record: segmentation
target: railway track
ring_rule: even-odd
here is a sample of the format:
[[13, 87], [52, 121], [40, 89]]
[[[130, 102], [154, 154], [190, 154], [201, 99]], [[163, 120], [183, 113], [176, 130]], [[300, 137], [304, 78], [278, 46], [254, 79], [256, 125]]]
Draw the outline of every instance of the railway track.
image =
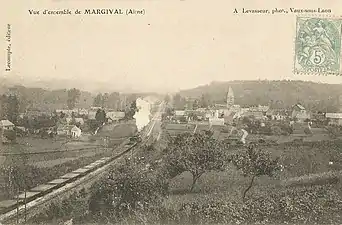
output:
[[103, 175], [111, 166], [118, 159], [129, 152], [132, 152], [133, 157], [133, 149], [138, 145], [143, 145], [153, 141], [154, 137], [151, 134], [157, 121], [151, 121], [140, 134], [141, 134], [142, 140], [135, 139], [133, 142], [130, 137], [125, 140], [116, 148], [115, 152], [121, 151], [120, 153], [111, 157], [105, 157], [86, 166], [66, 174], [46, 184], [40, 185], [24, 193], [19, 193], [17, 200], [10, 200], [3, 204], [0, 203], [0, 224], [12, 224], [18, 222], [25, 222], [49, 205], [54, 200], [58, 200], [73, 192], [78, 188], [82, 188], [89, 185]]
[[17, 221], [22, 222], [36, 214], [38, 210], [44, 208], [52, 201], [60, 198], [67, 193], [73, 192], [76, 189], [84, 186], [98, 178], [101, 174], [105, 173], [116, 160], [131, 151], [140, 143], [134, 142], [127, 143], [127, 139], [116, 149], [120, 148], [120, 153], [111, 157], [105, 157], [86, 166], [66, 174], [46, 184], [40, 185], [30, 190], [25, 193], [21, 193], [18, 195], [18, 199], [9, 200], [4, 202], [0, 202], [0, 224], [11, 224], [17, 222]]

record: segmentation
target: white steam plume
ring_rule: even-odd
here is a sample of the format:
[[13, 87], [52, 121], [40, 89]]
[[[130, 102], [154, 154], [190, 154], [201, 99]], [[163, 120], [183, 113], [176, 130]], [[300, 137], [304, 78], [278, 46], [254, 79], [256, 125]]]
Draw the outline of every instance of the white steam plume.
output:
[[136, 125], [139, 132], [150, 122], [151, 106], [151, 104], [147, 101], [144, 100], [140, 98], [139, 97], [136, 101], [136, 105], [138, 110], [133, 117], [136, 121]]

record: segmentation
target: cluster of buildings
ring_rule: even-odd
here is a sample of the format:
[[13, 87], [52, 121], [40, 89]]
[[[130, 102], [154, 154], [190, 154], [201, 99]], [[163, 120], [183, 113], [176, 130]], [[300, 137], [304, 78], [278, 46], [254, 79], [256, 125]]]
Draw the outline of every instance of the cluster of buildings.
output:
[[61, 123], [58, 124], [56, 134], [62, 136], [68, 136], [73, 138], [77, 138], [81, 136], [82, 132], [82, 127], [83, 129], [86, 120], [96, 120], [96, 114], [98, 110], [104, 110], [106, 114], [106, 118], [108, 123], [117, 122], [125, 117], [125, 112], [116, 111], [111, 109], [104, 109], [101, 107], [92, 107], [89, 109], [85, 109], [63, 110], [56, 110], [57, 115], [64, 114], [65, 116]]
[[[53, 117], [54, 118], [58, 118], [56, 122], [52, 124], [50, 123], [42, 128], [38, 129], [33, 129], [33, 134], [38, 134], [44, 132], [48, 135], [53, 134], [51, 133], [61, 136], [66, 136], [74, 138], [78, 138], [82, 135], [82, 131], [86, 125], [86, 120], [96, 120], [96, 113], [102, 107], [92, 107], [89, 109], [62, 109], [56, 110], [52, 113], [35, 110], [30, 110], [24, 113], [19, 114], [19, 118], [17, 119], [22, 119], [26, 118], [30, 120], [34, 120], [38, 123], [44, 123], [38, 118], [43, 118], [51, 121]], [[117, 111], [110, 109], [103, 109], [105, 111], [106, 115], [106, 119], [109, 123], [113, 122], [117, 122], [125, 117], [125, 112]], [[0, 120], [0, 130], [3, 135], [3, 131], [10, 130], [20, 130], [26, 132], [29, 130], [27, 127], [19, 126], [15, 126], [15, 124], [8, 120]]]
[[[234, 120], [242, 117], [251, 116], [255, 117], [257, 119], [266, 119], [266, 113], [269, 112], [269, 106], [263, 106], [259, 105], [254, 107], [244, 108], [239, 105], [235, 104], [235, 100], [234, 93], [230, 86], [226, 97], [226, 104], [216, 104], [212, 107], [208, 109], [204, 108], [200, 108], [195, 110], [176, 110], [174, 118], [177, 122], [180, 117], [185, 117], [188, 122], [195, 120], [206, 121], [211, 125], [218, 125], [231, 124]], [[273, 118], [276, 119], [281, 119], [281, 115], [278, 115]]]
[[305, 123], [309, 121], [322, 120], [328, 120], [329, 125], [335, 125], [342, 126], [342, 110], [338, 113], [313, 113], [309, 111], [301, 104], [295, 104], [290, 110], [284, 109], [272, 109], [268, 106], [259, 105], [245, 108], [235, 104], [234, 92], [230, 86], [226, 98], [226, 104], [217, 104], [209, 109], [201, 108], [194, 110], [176, 110], [173, 119], [176, 122], [181, 122], [180, 118], [185, 118], [186, 122], [190, 122], [195, 120], [208, 122], [211, 125], [217, 125], [232, 124], [234, 120], [245, 117], [252, 117], [257, 120], [292, 121], [295, 123]]
[[85, 118], [89, 120], [94, 120], [96, 116], [96, 114], [99, 109], [101, 110], [103, 109], [106, 113], [106, 115], [108, 122], [113, 122], [118, 121], [124, 118], [125, 116], [125, 112], [113, 110], [114, 109], [104, 109], [101, 107], [92, 107], [89, 109], [75, 109], [71, 110], [67, 109], [62, 109], [56, 110], [56, 112], [59, 116], [62, 113], [66, 115], [68, 117], [66, 118], [71, 118], [75, 116], [76, 115], [80, 117], [78, 118]]

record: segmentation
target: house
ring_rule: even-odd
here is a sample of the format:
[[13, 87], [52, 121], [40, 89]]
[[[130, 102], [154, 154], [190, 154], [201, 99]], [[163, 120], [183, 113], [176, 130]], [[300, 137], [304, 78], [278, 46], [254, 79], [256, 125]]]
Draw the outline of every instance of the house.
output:
[[237, 112], [241, 110], [241, 106], [239, 105], [234, 105], [230, 107], [230, 110], [234, 112]]
[[91, 109], [92, 111], [96, 111], [100, 109], [104, 109], [101, 107], [93, 107], [95, 106], [91, 107]]
[[244, 113], [243, 116], [246, 117], [253, 117], [257, 120], [263, 120], [267, 117], [265, 117], [263, 112], [259, 111], [248, 111]]
[[110, 111], [106, 113], [106, 117], [111, 120], [114, 121], [119, 121], [119, 120], [124, 118], [125, 116], [125, 112], [115, 111]]
[[284, 120], [288, 117], [287, 116], [286, 112], [279, 110], [268, 110], [266, 113], [266, 117], [270, 119], [271, 120]]
[[82, 132], [81, 133], [81, 129], [74, 125], [60, 125], [59, 127], [58, 125], [57, 131], [57, 135], [63, 136], [80, 137]]
[[88, 118], [89, 120], [93, 120], [97, 117], [96, 116], [97, 111], [89, 111], [88, 114]]
[[256, 106], [250, 107], [249, 111], [254, 111], [263, 112], [267, 112], [269, 110], [269, 106], [265, 106], [260, 105]]
[[77, 112], [78, 110], [78, 115], [88, 115], [88, 110], [86, 109], [78, 109]]
[[76, 126], [73, 126], [71, 129], [71, 137], [76, 138], [80, 137], [82, 132], [81, 133], [81, 129]]
[[174, 119], [177, 121], [181, 121], [184, 122], [188, 120], [187, 116], [186, 115], [185, 110], [176, 110], [174, 115]]
[[213, 117], [215, 118], [209, 118], [209, 125], [212, 126], [224, 126], [225, 121], [224, 118], [217, 118]]
[[329, 125], [333, 125], [342, 126], [342, 113], [326, 113], [326, 115], [325, 115], [327, 119], [329, 119], [328, 125], [329, 123]]
[[66, 122], [68, 125], [72, 123], [73, 121], [75, 125], [76, 124], [84, 125], [84, 121], [83, 118], [72, 118], [68, 117], [67, 119], [66, 117]]
[[64, 136], [70, 136], [71, 134], [71, 129], [75, 126], [71, 125], [61, 125], [57, 127], [57, 135]]
[[15, 126], [13, 123], [8, 120], [1, 120], [0, 123], [0, 129], [3, 130], [13, 130]]
[[22, 131], [23, 132], [27, 132], [28, 129], [22, 126], [17, 126], [16, 129]]
[[[45, 116], [49, 117], [53, 114], [50, 112], [46, 111], [42, 111], [35, 109], [37, 110], [33, 109], [30, 109], [32, 110], [27, 110], [22, 118], [25, 116], [27, 116], [29, 118], [35, 118], [43, 116]], [[22, 116], [20, 115], [19, 115], [20, 117]]]
[[18, 117], [21, 119], [22, 119], [27, 115], [24, 113], [19, 113]]
[[199, 108], [195, 110], [201, 112], [205, 113], [207, 110], [206, 108]]
[[292, 116], [291, 114], [292, 119], [296, 119], [299, 122], [303, 122], [308, 119], [310, 119], [310, 115], [306, 110], [301, 104], [297, 104], [293, 106], [292, 111]]
[[175, 110], [175, 116], [185, 116], [185, 110]]
[[203, 112], [204, 111], [190, 110], [186, 110], [185, 112], [185, 116], [190, 120], [204, 120], [205, 118], [205, 111]]

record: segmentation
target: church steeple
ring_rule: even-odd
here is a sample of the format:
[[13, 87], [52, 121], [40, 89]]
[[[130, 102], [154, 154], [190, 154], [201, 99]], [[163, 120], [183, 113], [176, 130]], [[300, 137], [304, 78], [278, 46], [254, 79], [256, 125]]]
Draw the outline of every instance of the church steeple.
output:
[[227, 94], [227, 97], [226, 102], [227, 100], [226, 104], [227, 102], [227, 108], [229, 108], [234, 105], [234, 95], [233, 91], [231, 87], [230, 86]]

